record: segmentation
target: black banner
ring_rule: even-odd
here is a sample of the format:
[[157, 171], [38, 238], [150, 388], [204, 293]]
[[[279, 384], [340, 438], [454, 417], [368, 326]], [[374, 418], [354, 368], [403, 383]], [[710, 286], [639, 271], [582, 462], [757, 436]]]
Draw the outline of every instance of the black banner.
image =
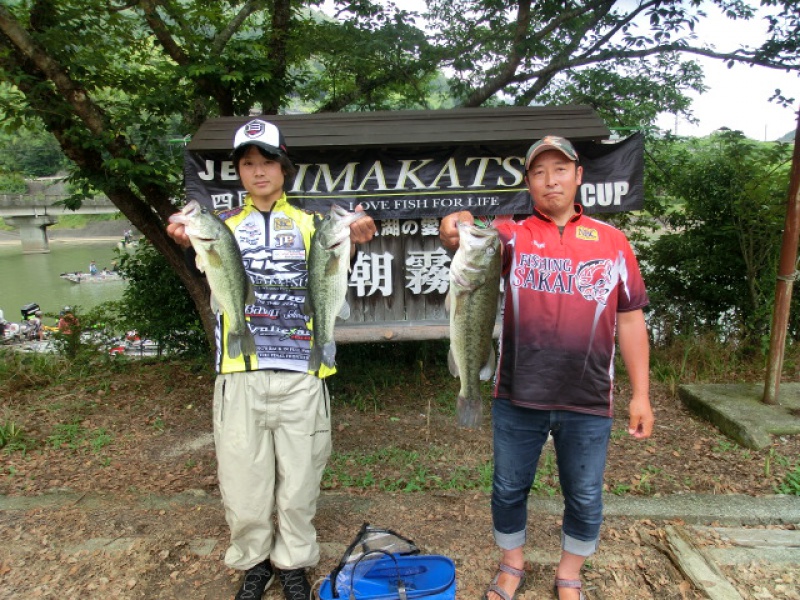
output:
[[[518, 148], [475, 146], [451, 148], [401, 148], [349, 150], [335, 153], [301, 149], [293, 151], [289, 143], [291, 158], [299, 170], [295, 180], [287, 183], [287, 194], [292, 202], [307, 209], [324, 213], [333, 201], [351, 210], [359, 203], [375, 219], [411, 219], [443, 216], [457, 210], [469, 210], [475, 215], [528, 214], [532, 211], [531, 200], [523, 179], [523, 164], [527, 146]], [[607, 213], [637, 210], [643, 207], [643, 136], [638, 133], [619, 143], [599, 144], [575, 143], [585, 172], [579, 198], [588, 213]], [[187, 199], [194, 199], [215, 209], [225, 209], [239, 206], [244, 195], [228, 152], [194, 152], [186, 150], [185, 169]]]

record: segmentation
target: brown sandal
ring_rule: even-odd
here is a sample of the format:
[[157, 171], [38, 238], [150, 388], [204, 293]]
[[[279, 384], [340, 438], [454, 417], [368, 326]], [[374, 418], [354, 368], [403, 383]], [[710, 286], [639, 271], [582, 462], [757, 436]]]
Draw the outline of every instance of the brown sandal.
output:
[[[524, 587], [526, 578], [524, 569], [518, 569], [510, 566], [504, 563], [500, 563], [498, 569], [487, 590], [483, 596], [483, 600], [488, 600], [488, 594], [493, 592], [502, 598], [502, 600], [514, 600], [516, 596]], [[510, 595], [497, 584], [502, 571], [503, 572], [518, 578], [520, 580], [512, 595]]]
[[569, 580], [556, 578], [553, 589], [554, 597], [558, 600], [559, 596], [558, 588], [571, 588], [579, 590], [579, 600], [587, 600], [582, 590], [582, 582], [579, 580]]

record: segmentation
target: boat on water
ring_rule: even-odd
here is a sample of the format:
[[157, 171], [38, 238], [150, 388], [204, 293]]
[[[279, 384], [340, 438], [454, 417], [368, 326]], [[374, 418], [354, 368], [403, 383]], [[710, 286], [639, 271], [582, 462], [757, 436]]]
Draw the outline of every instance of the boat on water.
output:
[[[130, 332], [122, 337], [110, 337], [102, 332], [90, 331], [81, 333], [81, 342], [87, 345], [94, 346], [98, 352], [107, 353], [114, 357], [122, 355], [130, 357], [153, 357], [161, 354], [158, 343], [148, 339], [140, 339], [138, 335]], [[58, 328], [46, 327], [47, 335], [42, 339], [32, 338], [26, 334], [26, 330], [16, 323], [6, 323], [6, 327], [0, 337], [0, 346], [21, 352], [30, 353], [57, 353], [59, 349], [57, 338], [49, 335], [56, 332]]]
[[97, 273], [93, 274], [83, 272], [61, 273], [60, 277], [72, 283], [81, 284], [91, 284], [115, 282], [123, 280], [123, 277], [117, 271], [98, 271]]

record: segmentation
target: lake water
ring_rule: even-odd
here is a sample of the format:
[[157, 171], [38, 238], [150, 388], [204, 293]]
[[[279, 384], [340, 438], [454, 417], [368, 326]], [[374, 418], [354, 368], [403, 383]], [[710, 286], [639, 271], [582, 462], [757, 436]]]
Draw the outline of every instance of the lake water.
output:
[[[20, 243], [0, 244], [0, 307], [4, 312], [5, 319], [14, 322], [21, 321], [20, 307], [30, 303], [37, 303], [45, 314], [57, 315], [64, 306], [79, 306], [78, 311], [84, 311], [106, 301], [121, 299], [126, 283], [122, 281], [94, 284], [75, 284], [61, 278], [60, 273], [81, 271], [88, 272], [90, 261], [95, 260], [98, 268], [111, 267], [111, 262], [115, 259], [116, 241], [92, 242], [66, 242], [50, 240], [50, 253], [23, 254]], [[45, 316], [43, 320], [46, 325], [54, 325], [57, 319]]]

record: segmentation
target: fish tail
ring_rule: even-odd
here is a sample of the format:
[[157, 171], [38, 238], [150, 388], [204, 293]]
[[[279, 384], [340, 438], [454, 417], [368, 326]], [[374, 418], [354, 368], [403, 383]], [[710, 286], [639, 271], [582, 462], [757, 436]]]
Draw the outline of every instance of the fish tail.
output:
[[323, 345], [321, 350], [322, 358], [322, 362], [329, 367], [333, 368], [335, 364], [336, 344], [334, 340], [331, 340]]
[[242, 352], [247, 355], [252, 355], [256, 353], [256, 346], [254, 338], [249, 328], [242, 336], [240, 336]]
[[321, 356], [320, 347], [316, 345], [311, 347], [309, 357], [308, 370], [312, 372], [317, 372], [321, 365]]
[[234, 359], [238, 358], [242, 354], [241, 343], [240, 337], [234, 334], [229, 334], [227, 337], [227, 353], [229, 358]]
[[456, 413], [458, 426], [462, 428], [473, 429], [480, 428], [482, 420], [482, 402], [480, 396], [471, 396], [471, 397], [459, 395], [457, 399]]
[[256, 347], [254, 339], [251, 332], [249, 330], [241, 334], [229, 332], [227, 337], [228, 347], [228, 354], [229, 358], [234, 359], [238, 357], [244, 353], [246, 355], [251, 355], [256, 353]]

